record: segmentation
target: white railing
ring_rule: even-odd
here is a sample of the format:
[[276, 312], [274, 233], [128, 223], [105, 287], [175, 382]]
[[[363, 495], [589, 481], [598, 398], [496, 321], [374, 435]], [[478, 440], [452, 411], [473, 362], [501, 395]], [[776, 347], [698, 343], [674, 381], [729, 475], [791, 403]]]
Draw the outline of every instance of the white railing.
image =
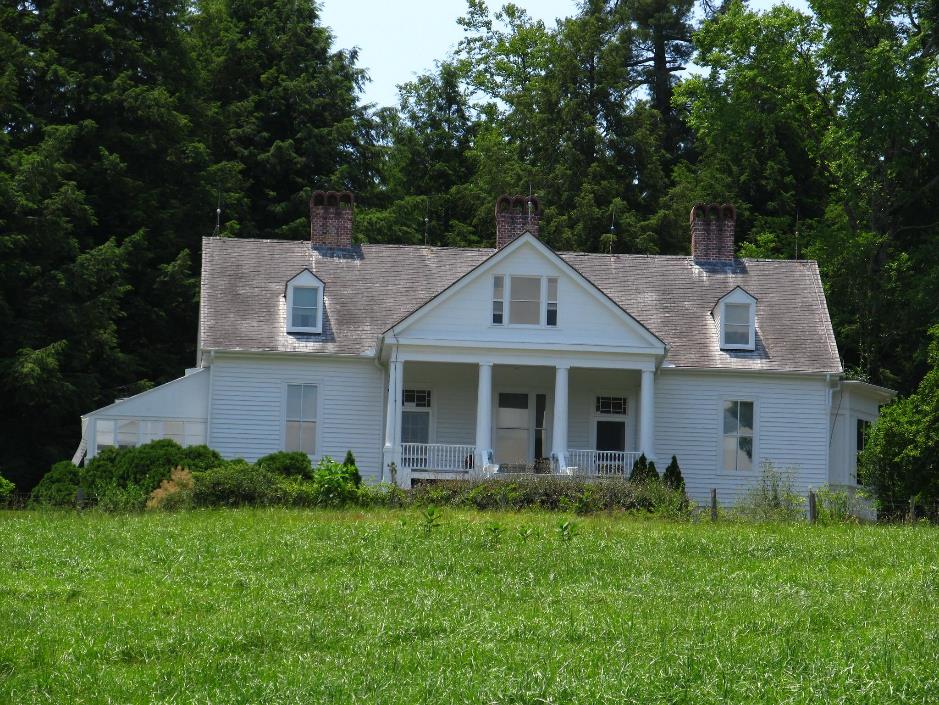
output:
[[584, 449], [569, 449], [567, 456], [567, 465], [573, 473], [579, 474], [609, 476], [620, 476], [628, 478], [634, 464], [641, 454], [637, 451], [603, 451]]
[[412, 470], [423, 470], [445, 472], [460, 472], [472, 470], [475, 462], [475, 445], [435, 444], [401, 443], [401, 465]]

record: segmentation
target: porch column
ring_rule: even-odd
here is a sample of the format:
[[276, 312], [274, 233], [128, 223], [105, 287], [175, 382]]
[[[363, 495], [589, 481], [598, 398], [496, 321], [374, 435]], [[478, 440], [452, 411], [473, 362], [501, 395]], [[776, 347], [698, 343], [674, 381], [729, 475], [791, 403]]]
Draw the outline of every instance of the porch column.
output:
[[492, 424], [491, 418], [492, 400], [492, 374], [493, 362], [481, 362], [478, 367], [477, 411], [476, 415], [475, 462], [476, 470], [481, 472], [489, 462], [489, 455], [492, 448], [491, 428]]
[[382, 480], [390, 483], [392, 479], [388, 467], [391, 462], [397, 462], [397, 446], [400, 411], [402, 382], [403, 378], [403, 361], [390, 361], [388, 368], [388, 393], [387, 398], [385, 438], [383, 454]]
[[640, 452], [644, 453], [648, 460], [655, 460], [654, 439], [654, 370], [643, 370], [641, 374], [640, 405], [639, 412]]
[[552, 448], [552, 455], [557, 461], [559, 471], [564, 472], [567, 466], [566, 464], [568, 424], [568, 366], [557, 365], [555, 369], [555, 381]]

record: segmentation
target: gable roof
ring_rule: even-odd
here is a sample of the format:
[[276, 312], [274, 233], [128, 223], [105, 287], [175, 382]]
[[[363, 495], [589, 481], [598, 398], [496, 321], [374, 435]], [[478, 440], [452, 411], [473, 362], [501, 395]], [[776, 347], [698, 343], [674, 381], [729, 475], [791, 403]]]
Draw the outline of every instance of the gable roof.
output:
[[388, 328], [385, 333], [391, 331], [400, 332], [427, 312], [447, 299], [472, 281], [476, 275], [484, 276], [486, 271], [497, 266], [499, 262], [524, 246], [533, 247], [544, 256], [555, 263], [575, 281], [586, 289], [602, 304], [607, 306], [633, 330], [651, 346], [659, 347], [663, 353], [665, 343], [633, 316], [619, 303], [613, 300], [551, 248], [542, 242], [527, 230], [520, 236], [500, 249], [494, 251], [491, 255], [460, 277], [431, 299], [421, 303], [413, 310]]
[[[379, 335], [496, 253], [492, 248], [451, 248], [393, 245], [363, 245], [342, 252], [312, 248], [307, 241], [207, 238], [203, 240], [202, 293], [199, 324], [202, 350], [271, 351], [363, 355], [373, 354]], [[813, 261], [743, 260], [731, 264], [698, 266], [690, 256], [611, 255], [559, 252], [558, 256], [670, 347], [666, 363], [678, 367], [781, 371], [840, 372], [841, 367], [817, 267]], [[755, 351], [723, 351], [719, 349], [718, 332], [710, 312], [714, 302], [738, 285], [757, 298], [757, 338]], [[284, 283], [306, 266], [325, 283], [325, 314], [322, 334], [287, 334]]]

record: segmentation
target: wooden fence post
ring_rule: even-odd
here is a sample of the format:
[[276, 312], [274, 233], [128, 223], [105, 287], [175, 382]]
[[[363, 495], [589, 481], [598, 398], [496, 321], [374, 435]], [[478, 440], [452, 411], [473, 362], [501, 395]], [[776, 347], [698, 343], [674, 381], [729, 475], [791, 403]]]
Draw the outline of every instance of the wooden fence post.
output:
[[808, 494], [808, 520], [810, 524], [815, 524], [817, 520], [817, 503], [815, 491], [810, 490]]
[[914, 495], [909, 501], [909, 520], [911, 524], [916, 522], [916, 499]]
[[711, 520], [715, 523], [718, 519], [718, 511], [717, 492], [717, 488], [711, 488]]

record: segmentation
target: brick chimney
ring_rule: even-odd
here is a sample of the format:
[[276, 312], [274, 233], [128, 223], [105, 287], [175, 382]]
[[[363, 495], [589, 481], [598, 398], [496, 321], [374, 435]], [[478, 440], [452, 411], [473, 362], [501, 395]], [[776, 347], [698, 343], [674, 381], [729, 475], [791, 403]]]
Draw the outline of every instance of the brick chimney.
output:
[[693, 258], [698, 261], [734, 262], [735, 242], [735, 226], [736, 214], [734, 206], [729, 204], [706, 204], [698, 203], [692, 208], [690, 217], [691, 233], [691, 247]]
[[311, 244], [316, 247], [343, 248], [347, 249], [352, 247], [352, 228], [354, 197], [351, 192], [313, 191], [310, 202], [310, 222]]
[[537, 237], [539, 233], [540, 212], [540, 204], [536, 196], [515, 196], [503, 195], [497, 199], [495, 211], [496, 225], [496, 247], [500, 249], [515, 240], [526, 231]]

